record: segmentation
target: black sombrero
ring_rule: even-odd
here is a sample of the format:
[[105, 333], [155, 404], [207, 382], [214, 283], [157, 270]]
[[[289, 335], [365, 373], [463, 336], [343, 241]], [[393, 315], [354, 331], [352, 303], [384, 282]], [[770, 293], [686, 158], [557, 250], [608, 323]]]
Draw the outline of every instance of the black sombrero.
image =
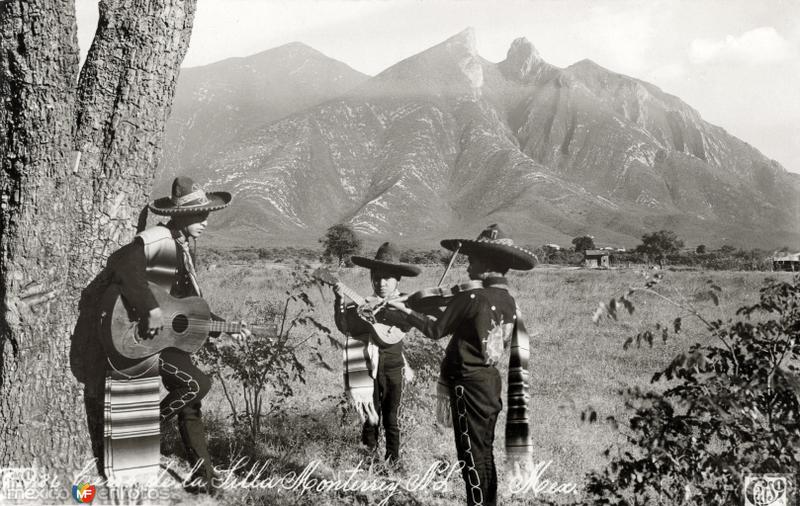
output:
[[399, 262], [400, 252], [397, 246], [390, 242], [386, 242], [378, 248], [374, 259], [358, 256], [352, 256], [351, 260], [353, 264], [373, 270], [387, 273], [391, 275], [413, 277], [420, 274], [421, 269], [414, 265]]
[[149, 204], [149, 209], [154, 213], [160, 215], [185, 215], [209, 212], [220, 210], [228, 206], [232, 198], [231, 194], [227, 192], [211, 192], [207, 193], [189, 177], [176, 177], [172, 185], [172, 196], [157, 199]]
[[506, 226], [499, 224], [493, 224], [482, 231], [476, 240], [466, 239], [447, 239], [440, 242], [443, 247], [452, 251], [458, 249], [460, 254], [473, 255], [490, 260], [493, 264], [497, 264], [518, 270], [530, 270], [539, 262], [534, 253], [515, 245]]

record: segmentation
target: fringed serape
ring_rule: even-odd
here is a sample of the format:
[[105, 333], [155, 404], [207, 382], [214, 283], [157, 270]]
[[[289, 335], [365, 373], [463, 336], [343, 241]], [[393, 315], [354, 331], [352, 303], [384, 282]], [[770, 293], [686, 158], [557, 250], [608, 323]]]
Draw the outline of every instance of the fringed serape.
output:
[[140, 376], [111, 368], [107, 373], [105, 384], [104, 423], [104, 461], [106, 478], [111, 482], [124, 483], [155, 483], [158, 477], [160, 456], [160, 422], [159, 393], [161, 382], [157, 354], [140, 365], [134, 366]]
[[371, 425], [377, 425], [379, 417], [374, 404], [374, 379], [378, 361], [378, 348], [374, 344], [351, 337], [347, 337], [343, 354], [343, 364], [345, 391], [350, 395], [361, 421], [369, 420]]
[[507, 461], [523, 463], [531, 456], [533, 451], [529, 425], [530, 379], [529, 367], [530, 351], [530, 338], [521, 317], [521, 313], [517, 309], [517, 317], [511, 341], [510, 350], [507, 393], [508, 405], [507, 417], [505, 429], [505, 440]]

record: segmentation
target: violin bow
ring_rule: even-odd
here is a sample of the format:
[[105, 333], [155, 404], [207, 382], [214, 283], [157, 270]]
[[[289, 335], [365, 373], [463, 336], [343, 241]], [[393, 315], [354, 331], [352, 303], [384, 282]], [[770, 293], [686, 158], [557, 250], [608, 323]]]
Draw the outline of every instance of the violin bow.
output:
[[458, 246], [454, 251], [445, 270], [442, 275], [436, 287], [440, 287], [444, 279], [454, 263], [457, 256], [460, 250], [461, 246], [461, 242], [458, 242]]

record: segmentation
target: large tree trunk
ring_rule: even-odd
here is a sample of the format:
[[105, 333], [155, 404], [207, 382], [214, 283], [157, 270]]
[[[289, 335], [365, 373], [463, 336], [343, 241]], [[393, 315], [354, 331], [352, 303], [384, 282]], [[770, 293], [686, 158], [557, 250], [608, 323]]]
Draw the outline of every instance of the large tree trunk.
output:
[[84, 195], [81, 202], [83, 219], [76, 249], [84, 260], [74, 263], [81, 271], [75, 271], [73, 277], [80, 285], [95, 275], [109, 253], [132, 238], [138, 222], [139, 212], [146, 203], [160, 157], [166, 123], [171, 107], [180, 65], [188, 48], [196, 0], [101, 0], [98, 30], [81, 73], [78, 92], [76, 146], [82, 152], [79, 174], [95, 182], [93, 191]]
[[68, 338], [72, 316], [72, 298], [68, 286], [70, 240], [74, 231], [75, 203], [82, 182], [71, 177], [70, 159], [75, 101], [74, 87], [78, 69], [78, 56], [73, 2], [67, 0], [56, 1], [0, 2], [0, 71], [0, 95], [5, 100], [0, 115], [0, 152], [2, 159], [0, 186], [2, 209], [0, 248], [0, 291], [3, 295], [2, 330], [2, 371], [0, 391], [1, 439], [0, 466], [46, 465], [82, 449], [71, 435], [83, 432], [83, 420], [74, 408], [75, 399], [80, 400], [78, 385], [67, 377]]
[[0, 328], [0, 467], [37, 465], [72, 474], [91, 456], [79, 385], [70, 372], [69, 353], [70, 333], [75, 323], [80, 289], [96, 274], [111, 251], [131, 239], [156, 168], [180, 64], [188, 46], [196, 0], [103, 0], [100, 4], [100, 23], [76, 89], [78, 58], [73, 0], [3, 0], [0, 4], [0, 93], [5, 103], [0, 115], [0, 135], [2, 218], [0, 222], [0, 292], [3, 303]]

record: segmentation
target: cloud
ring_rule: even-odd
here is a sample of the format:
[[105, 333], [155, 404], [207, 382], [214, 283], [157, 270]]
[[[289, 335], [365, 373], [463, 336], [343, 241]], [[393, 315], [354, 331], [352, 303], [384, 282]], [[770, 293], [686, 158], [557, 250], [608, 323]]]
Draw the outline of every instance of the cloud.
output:
[[725, 62], [755, 64], [783, 62], [794, 57], [795, 49], [774, 27], [760, 27], [743, 33], [739, 36], [728, 35], [723, 39], [696, 39], [691, 42], [689, 52], [689, 58], [693, 63], [700, 64], [719, 62]]

